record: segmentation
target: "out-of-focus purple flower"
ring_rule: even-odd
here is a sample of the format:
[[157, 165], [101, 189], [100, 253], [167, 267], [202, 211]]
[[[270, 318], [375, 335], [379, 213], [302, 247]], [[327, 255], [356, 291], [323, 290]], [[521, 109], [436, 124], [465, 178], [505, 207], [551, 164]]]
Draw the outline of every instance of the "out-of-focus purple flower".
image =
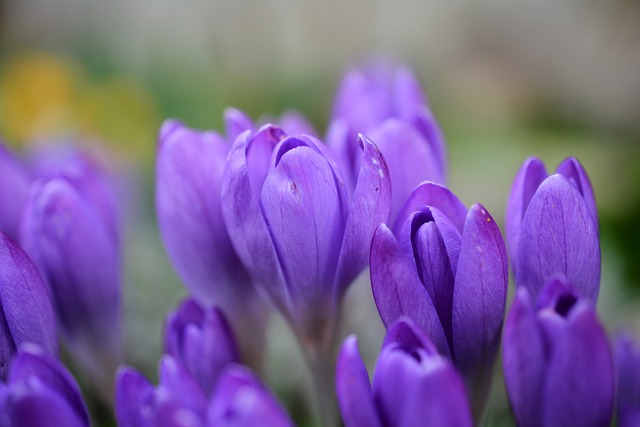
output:
[[158, 386], [154, 387], [136, 371], [130, 368], [121, 368], [118, 373], [116, 383], [116, 419], [120, 427], [153, 427], [161, 425], [168, 427], [225, 427], [229, 426], [246, 427], [261, 425], [278, 427], [293, 425], [277, 401], [252, 373], [246, 368], [240, 365], [231, 364], [221, 373], [210, 400], [180, 364], [167, 354], [161, 361], [159, 371], [160, 380]]
[[15, 354], [22, 345], [29, 343], [40, 346], [45, 352], [55, 355], [57, 351], [57, 341], [55, 319], [47, 290], [36, 268], [25, 252], [7, 236], [0, 232], [0, 380], [6, 379]]
[[560, 274], [565, 276], [579, 292], [595, 305], [599, 290], [601, 261], [598, 233], [598, 219], [593, 191], [587, 174], [576, 158], [568, 158], [559, 165], [555, 174], [548, 176], [544, 164], [537, 157], [530, 157], [522, 166], [514, 179], [506, 211], [506, 233], [517, 286], [525, 286], [534, 300], [546, 282], [555, 275]]
[[409, 319], [401, 318], [389, 327], [377, 362], [372, 387], [369, 382], [368, 374], [359, 353], [355, 336], [348, 337], [342, 347], [337, 364], [336, 383], [339, 404], [346, 427], [423, 426], [473, 426], [472, 417], [463, 382], [454, 367], [445, 357], [441, 356], [433, 345]]
[[619, 427], [631, 427], [640, 425], [640, 346], [633, 339], [630, 333], [626, 332], [618, 335], [614, 341], [614, 352], [617, 375], [617, 419]]
[[446, 172], [446, 157], [445, 146], [440, 129], [427, 104], [418, 81], [409, 69], [379, 64], [368, 68], [351, 70], [343, 78], [334, 102], [332, 121], [327, 134], [327, 143], [335, 153], [340, 166], [344, 171], [347, 186], [354, 186], [357, 178], [361, 156], [357, 148], [356, 138], [358, 133], [366, 134], [376, 143], [387, 161], [393, 189], [391, 214], [393, 218], [411, 191], [424, 179], [444, 183]]
[[388, 327], [401, 316], [407, 316], [417, 323], [427, 334], [441, 353], [449, 355], [466, 380], [470, 389], [476, 415], [481, 412], [490, 382], [493, 363], [499, 343], [506, 301], [508, 278], [507, 256], [500, 230], [485, 208], [477, 203], [468, 211], [454, 194], [439, 184], [425, 182], [415, 189], [401, 210], [392, 232], [385, 224], [377, 229], [372, 241], [370, 269], [373, 295], [383, 323]]
[[31, 175], [26, 166], [16, 159], [0, 140], [0, 206], [2, 206], [0, 213], [0, 231], [17, 241], [19, 237], [21, 217], [28, 199], [31, 182]]
[[353, 194], [349, 194], [341, 178], [342, 174], [326, 147], [319, 141], [308, 135], [287, 136], [279, 127], [266, 125], [255, 133], [245, 132], [237, 138], [231, 150], [223, 178], [222, 192], [224, 217], [235, 249], [257, 284], [267, 292], [277, 307], [297, 330], [298, 334], [312, 341], [320, 340], [318, 336], [326, 332], [336, 313], [338, 304], [347, 287], [365, 266], [368, 258], [370, 238], [376, 226], [387, 220], [390, 204], [390, 183], [386, 164], [375, 144], [363, 136], [359, 139], [364, 152], [357, 185]]
[[[113, 233], [112, 225], [105, 218], [103, 208], [95, 205], [95, 200], [108, 200], [107, 196], [96, 195], [89, 199], [83, 188], [70, 179], [63, 176], [35, 184], [23, 218], [22, 231], [23, 246], [33, 259], [48, 286], [57, 317], [59, 330], [72, 354], [84, 367], [99, 387], [107, 393], [113, 382], [113, 373], [121, 358], [122, 346], [121, 315], [121, 256], [117, 238]], [[92, 187], [94, 191], [100, 187]]]
[[165, 352], [183, 364], [187, 370], [198, 383], [204, 392], [209, 395], [221, 372], [227, 364], [239, 361], [238, 351], [231, 331], [222, 313], [216, 308], [204, 308], [191, 298], [183, 302], [175, 311], [167, 317], [165, 332]]
[[6, 384], [0, 383], [0, 427], [20, 427], [24, 426], [35, 427], [64, 426], [69, 427], [86, 427], [90, 425], [88, 413], [77, 384], [67, 370], [54, 358], [38, 347], [27, 345], [20, 349], [13, 363]]
[[549, 281], [542, 290], [535, 306], [525, 286], [518, 288], [514, 302], [506, 319], [503, 343], [503, 366], [506, 389], [513, 412], [519, 426], [556, 426], [565, 425], [588, 426], [609, 426], [614, 402], [614, 373], [612, 357], [606, 335], [599, 322], [591, 302], [581, 296], [563, 279], [556, 278]]

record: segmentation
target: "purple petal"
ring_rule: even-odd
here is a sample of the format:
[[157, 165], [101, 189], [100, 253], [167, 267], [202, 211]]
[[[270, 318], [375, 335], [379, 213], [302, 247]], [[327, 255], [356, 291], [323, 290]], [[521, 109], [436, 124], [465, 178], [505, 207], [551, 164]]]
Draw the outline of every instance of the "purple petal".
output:
[[[375, 76], [367, 75], [360, 70], [353, 70], [345, 74], [337, 91], [333, 109], [332, 118], [344, 118], [348, 124], [351, 132], [368, 132], [375, 127], [390, 115], [391, 102], [389, 89], [384, 82], [376, 81]], [[373, 74], [377, 70], [367, 70]]]
[[327, 146], [330, 150], [335, 158], [338, 165], [343, 174], [345, 185], [350, 195], [354, 193], [362, 162], [363, 152], [360, 148], [356, 135], [351, 132], [346, 121], [340, 118], [336, 118], [330, 123], [327, 131], [325, 139]]
[[293, 110], [287, 110], [278, 118], [278, 123], [283, 130], [289, 135], [305, 134], [315, 136], [318, 134], [313, 127], [301, 113]]
[[116, 375], [115, 408], [116, 421], [120, 427], [142, 427], [142, 414], [145, 402], [149, 401], [153, 393], [153, 387], [143, 376], [133, 369], [128, 367], [120, 367]]
[[164, 355], [160, 362], [159, 369], [160, 387], [169, 391], [172, 397], [179, 405], [189, 409], [195, 413], [203, 415], [206, 413], [207, 403], [207, 398], [202, 390], [196, 381], [176, 359], [169, 355]]
[[397, 116], [405, 120], [410, 120], [414, 115], [416, 111], [426, 104], [426, 100], [419, 82], [414, 74], [407, 67], [400, 67], [395, 72], [393, 78], [393, 89], [395, 97], [394, 102], [394, 110]]
[[246, 368], [240, 365], [232, 365], [223, 374], [218, 384], [209, 408], [208, 419], [210, 426], [249, 427], [262, 425], [276, 427], [293, 427], [293, 423], [278, 402], [253, 374]]
[[506, 228], [506, 237], [514, 270], [516, 266], [518, 244], [520, 236], [522, 220], [532, 198], [540, 185], [547, 176], [547, 171], [542, 161], [536, 157], [530, 157], [522, 165], [515, 177], [508, 200], [507, 205], [505, 218]]
[[359, 139], [364, 151], [360, 172], [351, 204], [342, 242], [336, 280], [336, 294], [339, 298], [366, 265], [370, 255], [371, 239], [376, 228], [388, 220], [391, 204], [391, 184], [386, 163], [382, 155], [373, 142], [360, 134]]
[[399, 236], [404, 223], [409, 216], [420, 208], [424, 206], [434, 207], [441, 211], [456, 227], [460, 233], [462, 233], [467, 214], [467, 209], [457, 197], [448, 189], [442, 185], [431, 182], [424, 182], [417, 186], [409, 196], [396, 217], [393, 228], [395, 234]]
[[614, 374], [612, 358], [607, 338], [590, 304], [586, 302], [579, 302], [569, 315], [565, 328], [556, 336], [548, 371], [545, 392], [544, 425], [609, 426], [611, 419], [614, 400]]
[[532, 297], [536, 297], [542, 287], [548, 279], [558, 274], [564, 275], [576, 288], [578, 292], [595, 304], [598, 295], [600, 276], [600, 250], [597, 229], [584, 199], [573, 184], [564, 176], [556, 174], [546, 179], [540, 186], [531, 201], [522, 221], [518, 251], [516, 274], [516, 285], [527, 287]]
[[420, 282], [418, 275], [410, 258], [400, 250], [399, 244], [387, 226], [383, 224], [376, 231], [372, 240], [371, 259], [370, 265], [372, 290], [376, 305], [381, 318], [387, 328], [401, 316], [407, 316], [420, 326], [442, 354], [450, 354], [445, 334], [436, 310], [426, 289]]
[[506, 300], [508, 281], [508, 270], [506, 250], [499, 228], [491, 216], [482, 205], [476, 204], [469, 211], [462, 236], [462, 243], [455, 280], [453, 302], [453, 352], [456, 365], [466, 377], [480, 375], [486, 370], [490, 372], [500, 338]]
[[[13, 352], [25, 343], [32, 343], [38, 345], [51, 354], [57, 354], [57, 340], [54, 314], [47, 290], [34, 265], [25, 252], [8, 237], [0, 232], [0, 299], [0, 309], [5, 331], [8, 335], [0, 340], [2, 359], [0, 365], [7, 368], [0, 369], [0, 378], [5, 378]], [[7, 353], [7, 344], [11, 347]]]
[[406, 122], [391, 117], [385, 121], [370, 134], [371, 138], [376, 142], [388, 165], [393, 190], [392, 197], [392, 219], [398, 213], [403, 203], [419, 183], [425, 180], [437, 182], [442, 180], [434, 153], [425, 139], [415, 128]]
[[225, 133], [228, 141], [233, 142], [242, 133], [248, 130], [252, 132], [256, 131], [252, 119], [242, 111], [234, 108], [227, 108], [224, 112]]
[[443, 135], [439, 125], [432, 112], [426, 105], [422, 105], [417, 111], [411, 122], [416, 129], [425, 137], [435, 156], [437, 169], [437, 174], [440, 178], [439, 182], [445, 182], [447, 174], [447, 150]]
[[343, 420], [346, 427], [358, 427], [362, 426], [381, 427], [372, 394], [368, 374], [358, 350], [357, 337], [351, 336], [346, 339], [341, 348], [336, 367], [336, 392]]
[[28, 199], [31, 177], [26, 167], [18, 161], [4, 145], [0, 142], [0, 206], [2, 206], [2, 212], [0, 215], [0, 231], [6, 234], [13, 239], [17, 241], [19, 234], [21, 217]]
[[428, 356], [432, 356], [438, 354], [437, 349], [419, 327], [409, 317], [400, 317], [389, 326], [383, 342], [382, 347], [392, 346], [401, 348], [408, 353], [413, 353], [419, 349], [424, 351]]
[[581, 164], [575, 157], [569, 157], [562, 162], [557, 168], [556, 172], [566, 177], [576, 186], [578, 190], [583, 196], [587, 205], [587, 207], [593, 216], [597, 232], [598, 228], [598, 218], [597, 211], [593, 189], [589, 177]]
[[545, 343], [534, 314], [532, 304], [525, 288], [519, 288], [516, 292], [516, 296], [505, 321], [503, 343], [503, 367], [505, 386], [511, 407], [518, 424], [523, 427], [533, 427], [542, 425], [542, 410], [544, 382], [546, 377], [547, 363], [545, 352]]
[[617, 389], [618, 425], [622, 427], [638, 426], [640, 422], [640, 348], [633, 340], [628, 331], [617, 335], [614, 341], [614, 351], [617, 376]]

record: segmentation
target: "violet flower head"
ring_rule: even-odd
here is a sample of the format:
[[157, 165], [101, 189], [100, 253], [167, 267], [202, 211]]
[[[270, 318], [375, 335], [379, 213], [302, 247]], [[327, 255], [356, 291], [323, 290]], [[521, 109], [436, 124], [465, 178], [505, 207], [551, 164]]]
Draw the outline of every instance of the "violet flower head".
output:
[[402, 315], [411, 318], [430, 338], [442, 354], [449, 355], [464, 377], [470, 390], [476, 416], [481, 412], [491, 379], [491, 371], [499, 343], [506, 301], [508, 278], [507, 256], [500, 230], [491, 216], [482, 205], [476, 204], [468, 211], [456, 196], [446, 188], [438, 184], [425, 182], [415, 189], [401, 210], [392, 231], [384, 224], [377, 229], [372, 241], [370, 270], [373, 294], [381, 319], [387, 328]]
[[632, 337], [630, 333], [624, 332], [615, 337], [613, 346], [617, 376], [617, 414], [618, 426], [623, 427], [630, 427], [640, 425], [640, 345]]
[[435, 347], [413, 322], [405, 318], [397, 321], [389, 328], [376, 365], [372, 386], [357, 347], [357, 340], [354, 335], [346, 339], [342, 347], [337, 364], [336, 383], [339, 404], [343, 418], [346, 427], [437, 426], [473, 426], [472, 417], [463, 381], [449, 360], [439, 354]]
[[20, 230], [20, 223], [24, 209], [28, 200], [31, 181], [31, 174], [27, 167], [18, 160], [0, 141], [0, 205], [2, 209], [0, 213], [0, 232], [4, 233], [18, 242]]
[[69, 427], [88, 427], [90, 423], [88, 413], [79, 388], [76, 382], [66, 369], [53, 357], [38, 347], [26, 344], [17, 354], [6, 383], [0, 382], [0, 425], [4, 427], [19, 427], [23, 426], [36, 427], [62, 426]]
[[614, 374], [612, 356], [605, 332], [599, 322], [591, 302], [577, 293], [566, 280], [555, 278], [547, 282], [534, 305], [525, 286], [518, 288], [514, 302], [506, 319], [503, 343], [503, 366], [506, 391], [515, 417], [519, 426], [554, 426], [565, 425], [588, 426], [609, 426], [612, 414], [614, 399]]
[[25, 252], [9, 237], [0, 232], [0, 380], [6, 379], [14, 356], [21, 346], [29, 343], [39, 346], [43, 351], [53, 355], [57, 354], [57, 341], [55, 319], [47, 290], [36, 268]]
[[187, 299], [172, 313], [167, 318], [165, 329], [165, 352], [183, 364], [186, 369], [198, 383], [203, 391], [209, 395], [221, 372], [228, 364], [239, 361], [238, 352], [233, 335], [228, 324], [221, 311], [215, 308], [204, 308], [192, 299]]
[[160, 425], [168, 427], [250, 427], [259, 425], [278, 427], [292, 427], [293, 425], [288, 416], [274, 397], [248, 369], [240, 365], [231, 364], [222, 372], [214, 388], [212, 395], [209, 399], [182, 366], [170, 356], [166, 355], [161, 361], [159, 369], [160, 384], [155, 387], [137, 372], [130, 368], [121, 368], [118, 373], [116, 383], [116, 417], [119, 427], [154, 427]]
[[536, 299], [544, 284], [555, 275], [560, 274], [566, 277], [579, 292], [595, 305], [599, 291], [601, 262], [598, 232], [598, 219], [593, 191], [588, 176], [580, 163], [574, 158], [568, 158], [559, 165], [555, 174], [548, 176], [544, 164], [537, 158], [531, 157], [523, 165], [514, 179], [506, 211], [506, 233], [517, 286], [526, 287], [532, 298]]
[[377, 64], [367, 68], [350, 70], [343, 78], [335, 98], [331, 123], [327, 135], [327, 143], [335, 153], [340, 166], [344, 170], [347, 187], [355, 185], [361, 156], [357, 149], [356, 138], [358, 133], [366, 134], [376, 143], [387, 161], [393, 189], [391, 214], [393, 219], [402, 204], [414, 187], [424, 180], [444, 183], [446, 174], [446, 156], [444, 140], [439, 127], [428, 106], [419, 83], [410, 70], [402, 67], [393, 67], [387, 64]]
[[360, 140], [364, 154], [357, 185], [352, 195], [344, 185], [341, 172], [326, 147], [315, 138], [304, 134], [287, 137], [280, 128], [266, 124], [255, 133], [245, 132], [236, 139], [230, 153], [222, 184], [223, 214], [235, 249], [257, 284], [261, 287], [300, 334], [308, 336], [325, 331], [335, 315], [339, 301], [347, 287], [364, 268], [368, 258], [370, 238], [376, 226], [387, 219], [390, 205], [390, 184], [386, 164], [375, 144], [363, 136]]

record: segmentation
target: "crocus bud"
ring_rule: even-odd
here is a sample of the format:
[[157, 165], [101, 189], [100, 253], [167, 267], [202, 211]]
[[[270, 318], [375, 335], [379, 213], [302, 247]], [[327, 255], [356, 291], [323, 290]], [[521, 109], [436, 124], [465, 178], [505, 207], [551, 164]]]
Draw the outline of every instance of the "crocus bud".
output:
[[580, 293], [595, 305], [599, 291], [600, 273], [600, 253], [597, 212], [592, 188], [585, 170], [575, 158], [569, 158], [559, 165], [555, 174], [548, 176], [544, 164], [537, 158], [531, 157], [523, 165], [515, 177], [506, 210], [506, 233], [517, 286], [525, 286], [534, 300], [546, 282], [556, 274], [564, 275]]
[[27, 168], [13, 156], [0, 140], [0, 206], [2, 206], [0, 213], [0, 232], [4, 233], [13, 239], [17, 241], [19, 237], [20, 225], [21, 218], [28, 199], [31, 182], [31, 176]]
[[186, 369], [198, 383], [204, 392], [209, 395], [223, 368], [230, 363], [239, 361], [238, 353], [233, 335], [221, 311], [215, 308], [204, 308], [191, 298], [183, 302], [175, 311], [168, 316], [165, 329], [165, 352], [183, 364]]
[[640, 346], [633, 339], [630, 333], [622, 333], [615, 337], [614, 344], [614, 352], [617, 375], [617, 414], [618, 426], [623, 427], [631, 427], [640, 425]]
[[473, 426], [472, 417], [463, 382], [450, 362], [438, 353], [435, 347], [414, 323], [408, 319], [402, 317], [389, 328], [377, 362], [372, 386], [370, 385], [367, 372], [359, 353], [355, 336], [348, 337], [342, 347], [337, 364], [336, 383], [339, 404], [346, 427], [421, 426]]
[[582, 297], [563, 279], [552, 279], [545, 286], [534, 305], [525, 286], [518, 288], [514, 302], [506, 319], [503, 343], [503, 365], [505, 384], [512, 410], [519, 426], [557, 426], [564, 425], [587, 426], [610, 426], [614, 397], [614, 375], [612, 358], [607, 339], [590, 301]]
[[390, 184], [386, 164], [375, 144], [363, 136], [360, 140], [364, 154], [357, 185], [353, 194], [349, 194], [341, 178], [342, 174], [326, 147], [319, 141], [307, 135], [286, 136], [280, 128], [270, 125], [266, 125], [255, 133], [245, 132], [236, 139], [230, 153], [222, 184], [223, 214], [233, 244], [240, 258], [257, 284], [268, 293], [272, 300], [300, 335], [318, 342], [333, 320], [340, 300], [347, 287], [365, 266], [368, 256], [370, 238], [376, 226], [388, 217], [390, 201]]
[[427, 104], [417, 79], [407, 68], [397, 68], [379, 65], [365, 69], [354, 69], [345, 75], [335, 97], [332, 119], [327, 135], [327, 143], [335, 153], [340, 166], [344, 171], [347, 185], [355, 185], [361, 156], [357, 150], [356, 137], [358, 133], [366, 134], [375, 142], [384, 156], [389, 168], [393, 192], [391, 216], [394, 218], [403, 202], [414, 188], [424, 179], [444, 183], [446, 172], [446, 159], [445, 146], [440, 129]]
[[38, 345], [43, 351], [53, 355], [57, 354], [57, 344], [55, 319], [47, 290], [36, 268], [25, 252], [7, 236], [0, 232], [0, 381], [7, 378], [13, 357], [19, 348], [28, 343]]
[[[213, 131], [201, 132], [190, 129], [175, 121], [166, 121], [161, 130], [157, 156], [156, 183], [156, 207], [161, 235], [169, 256], [175, 269], [193, 297], [203, 304], [219, 306], [229, 318], [237, 336], [242, 339], [241, 347], [245, 358], [257, 362], [260, 358], [264, 340], [264, 326], [266, 322], [266, 309], [255, 290], [250, 278], [235, 252], [222, 216], [221, 180], [230, 145], [219, 135]], [[232, 132], [236, 132], [243, 126], [251, 125], [250, 121], [239, 110], [231, 110], [226, 113], [227, 128]]]
[[111, 228], [92, 201], [67, 178], [55, 178], [34, 186], [23, 220], [22, 239], [23, 245], [38, 267], [49, 290], [57, 317], [59, 330], [72, 355], [81, 363], [96, 384], [107, 397], [111, 395], [113, 372], [120, 361], [122, 348], [121, 315], [121, 267], [120, 250]]
[[466, 380], [470, 389], [475, 414], [479, 416], [488, 392], [492, 368], [499, 342], [507, 296], [508, 275], [506, 251], [499, 228], [485, 208], [477, 203], [468, 211], [455, 195], [439, 184], [425, 182], [416, 188], [400, 211], [393, 232], [384, 224], [377, 229], [372, 241], [370, 269], [373, 295], [382, 320], [387, 328], [401, 316], [407, 316], [417, 323], [430, 338], [441, 353], [449, 355]]
[[0, 424], [4, 427], [19, 427], [23, 426], [36, 427], [62, 426], [69, 427], [86, 427], [90, 425], [88, 413], [79, 388], [76, 382], [66, 369], [53, 357], [38, 347], [26, 344], [17, 354], [13, 364], [6, 384], [0, 383]]

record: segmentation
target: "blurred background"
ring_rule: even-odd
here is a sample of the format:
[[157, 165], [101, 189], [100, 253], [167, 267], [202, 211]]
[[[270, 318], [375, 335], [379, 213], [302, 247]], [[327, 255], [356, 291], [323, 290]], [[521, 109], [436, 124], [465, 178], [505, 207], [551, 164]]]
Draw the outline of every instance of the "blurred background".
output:
[[[157, 231], [153, 202], [154, 157], [157, 131], [164, 118], [176, 117], [192, 127], [222, 130], [222, 110], [229, 105], [241, 108], [255, 118], [293, 108], [303, 112], [323, 135], [335, 90], [343, 71], [366, 60], [383, 57], [410, 65], [420, 79], [445, 135], [449, 150], [449, 185], [468, 206], [481, 201], [501, 224], [512, 178], [527, 156], [539, 155], [551, 170], [566, 156], [577, 156], [589, 173], [595, 190], [601, 222], [603, 269], [599, 311], [609, 331], [629, 326], [640, 337], [640, 3], [635, 0], [522, 0], [349, 1], [223, 0], [0, 0], [0, 137], [17, 152], [69, 137], [102, 152], [123, 178], [121, 184], [129, 204], [126, 243], [126, 306], [128, 361], [153, 378], [161, 350], [162, 318], [185, 293], [167, 259]], [[274, 316], [263, 375], [299, 421], [308, 410], [298, 392], [307, 382], [300, 355], [282, 322]], [[382, 328], [372, 304], [367, 277], [360, 278], [348, 296], [345, 333], [356, 331], [371, 368], [382, 337]], [[501, 380], [496, 379], [488, 425], [510, 424]]]

